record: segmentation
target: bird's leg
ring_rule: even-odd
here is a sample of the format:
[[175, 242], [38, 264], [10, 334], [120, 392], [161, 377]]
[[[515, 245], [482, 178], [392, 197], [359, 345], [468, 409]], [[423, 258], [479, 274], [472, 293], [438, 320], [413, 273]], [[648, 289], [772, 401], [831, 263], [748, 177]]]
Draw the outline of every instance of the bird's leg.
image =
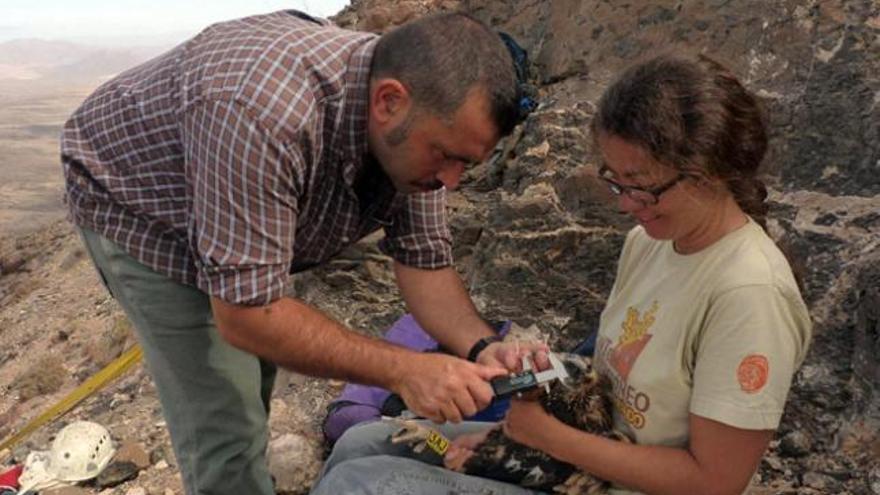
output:
[[422, 425], [416, 421], [408, 420], [401, 420], [393, 419], [402, 426], [399, 430], [391, 434], [390, 439], [393, 444], [405, 443], [411, 446], [415, 453], [421, 453], [427, 447], [442, 457], [446, 452], [449, 446], [449, 440], [435, 430]]

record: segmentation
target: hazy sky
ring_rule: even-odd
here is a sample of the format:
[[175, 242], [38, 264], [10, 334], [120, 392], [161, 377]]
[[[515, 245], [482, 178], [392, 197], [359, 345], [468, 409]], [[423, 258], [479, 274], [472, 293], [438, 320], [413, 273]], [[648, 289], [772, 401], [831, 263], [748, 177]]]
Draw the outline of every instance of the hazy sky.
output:
[[1, 0], [0, 5], [0, 42], [21, 38], [35, 38], [100, 43], [134, 42], [138, 43], [173, 42], [186, 38], [212, 22], [258, 13], [290, 8], [299, 9], [318, 16], [325, 17], [336, 13], [348, 4], [348, 0], [63, 0]]

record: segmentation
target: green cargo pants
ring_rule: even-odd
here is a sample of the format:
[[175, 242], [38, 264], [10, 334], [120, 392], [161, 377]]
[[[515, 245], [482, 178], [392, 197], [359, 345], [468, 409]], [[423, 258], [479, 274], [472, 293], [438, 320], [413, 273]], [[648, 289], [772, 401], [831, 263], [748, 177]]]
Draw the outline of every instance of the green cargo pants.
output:
[[275, 366], [228, 344], [219, 334], [214, 323], [208, 296], [195, 288], [177, 283], [141, 264], [114, 243], [90, 230], [79, 229], [86, 247], [106, 286], [133, 324], [144, 353], [148, 369], [156, 385], [187, 495], [230, 494], [270, 495], [275, 493], [265, 458], [268, 435], [269, 402], [276, 372]]

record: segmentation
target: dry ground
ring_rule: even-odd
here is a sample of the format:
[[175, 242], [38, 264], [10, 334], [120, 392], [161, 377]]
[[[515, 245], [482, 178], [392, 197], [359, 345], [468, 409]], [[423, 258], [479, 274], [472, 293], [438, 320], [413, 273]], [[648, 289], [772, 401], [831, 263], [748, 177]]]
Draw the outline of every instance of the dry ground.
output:
[[5, 236], [24, 233], [42, 227], [63, 216], [62, 196], [63, 192], [63, 183], [59, 158], [58, 138], [63, 124], [69, 115], [93, 88], [89, 86], [71, 87], [41, 83], [30, 87], [21, 83], [0, 80], [0, 235]]

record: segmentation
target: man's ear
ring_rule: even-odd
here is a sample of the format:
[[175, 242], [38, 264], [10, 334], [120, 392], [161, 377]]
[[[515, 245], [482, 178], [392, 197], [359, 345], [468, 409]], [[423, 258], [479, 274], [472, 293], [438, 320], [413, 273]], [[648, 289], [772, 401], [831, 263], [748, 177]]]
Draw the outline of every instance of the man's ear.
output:
[[370, 114], [377, 123], [384, 125], [391, 124], [395, 125], [407, 115], [411, 106], [411, 96], [409, 92], [406, 88], [399, 80], [391, 78], [385, 78], [372, 81], [370, 89]]

